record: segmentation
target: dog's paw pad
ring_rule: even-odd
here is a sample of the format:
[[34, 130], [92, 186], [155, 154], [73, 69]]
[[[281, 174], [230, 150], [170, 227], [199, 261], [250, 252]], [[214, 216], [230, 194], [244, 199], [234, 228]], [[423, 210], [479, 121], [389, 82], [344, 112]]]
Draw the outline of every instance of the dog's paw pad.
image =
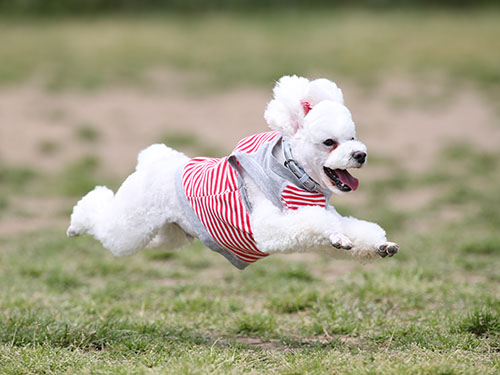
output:
[[345, 236], [340, 234], [335, 234], [330, 237], [330, 239], [332, 246], [338, 249], [350, 250], [353, 246], [352, 242]]
[[379, 255], [383, 258], [387, 256], [391, 257], [396, 254], [399, 250], [399, 246], [395, 243], [391, 242], [385, 242], [377, 247], [377, 251]]

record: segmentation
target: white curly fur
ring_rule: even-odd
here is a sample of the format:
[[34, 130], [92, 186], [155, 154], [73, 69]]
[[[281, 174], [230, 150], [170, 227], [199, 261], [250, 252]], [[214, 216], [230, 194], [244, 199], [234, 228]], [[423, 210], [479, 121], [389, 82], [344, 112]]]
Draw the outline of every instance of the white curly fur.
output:
[[343, 96], [341, 91], [336, 84], [326, 79], [319, 79], [312, 81], [302, 77], [292, 76], [283, 76], [277, 83], [273, 90], [274, 98], [267, 106], [264, 116], [265, 120], [272, 129], [280, 131], [283, 135], [293, 136], [299, 128], [303, 128], [305, 116], [301, 101], [306, 101], [310, 103], [314, 106], [324, 100], [328, 100], [343, 105]]
[[[187, 156], [164, 145], [153, 145], [139, 153], [136, 171], [129, 176], [115, 194], [105, 187], [97, 187], [81, 199], [74, 207], [67, 236], [91, 234], [117, 256], [131, 255], [145, 247], [179, 248], [190, 242], [195, 235], [190, 223], [182, 213], [181, 204], [176, 194], [174, 181], [177, 169], [187, 162]], [[357, 153], [366, 154], [366, 146], [356, 139], [354, 123], [349, 111], [344, 105], [342, 92], [336, 84], [326, 79], [310, 80], [295, 76], [285, 76], [278, 81], [273, 91], [274, 97], [267, 106], [264, 117], [271, 128], [279, 131], [290, 144], [295, 159], [307, 173], [323, 187], [335, 193], [342, 193], [327, 175], [323, 167], [337, 169], [360, 168], [364, 163], [353, 157]], [[306, 207], [293, 211], [281, 211], [270, 202], [249, 176], [243, 175], [252, 205], [251, 221], [255, 240], [260, 250], [269, 253], [306, 251], [310, 250], [327, 251], [337, 257], [353, 257], [364, 261], [379, 256], [392, 255], [398, 251], [398, 245], [386, 240], [385, 231], [376, 224], [339, 215], [334, 208]], [[335, 147], [325, 146], [324, 141], [330, 139], [335, 140]], [[282, 150], [277, 148], [275, 156], [283, 162]], [[304, 110], [303, 101], [310, 103], [312, 107], [308, 112]]]

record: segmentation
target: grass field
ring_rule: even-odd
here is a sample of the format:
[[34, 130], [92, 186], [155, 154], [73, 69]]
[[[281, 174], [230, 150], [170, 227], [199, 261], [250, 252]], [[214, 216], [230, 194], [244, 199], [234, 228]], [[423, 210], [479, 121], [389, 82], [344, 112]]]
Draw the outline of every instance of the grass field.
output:
[[[429, 168], [413, 172], [388, 148], [386, 153], [373, 156], [367, 168], [385, 168], [386, 173], [371, 177], [360, 202], [335, 200], [339, 212], [379, 222], [402, 248], [397, 256], [367, 265], [335, 260], [319, 254], [268, 257], [240, 272], [199, 243], [174, 253], [147, 250], [131, 258], [116, 259], [91, 238], [66, 239], [60, 220], [67, 220], [73, 202], [94, 185], [106, 182], [115, 189], [123, 177], [102, 172], [99, 159], [86, 157], [49, 173], [30, 165], [0, 164], [0, 226], [31, 214], [17, 208], [16, 200], [65, 198], [52, 226], [0, 235], [0, 374], [11, 374], [399, 374], [498, 374], [500, 363], [500, 152], [464, 142], [444, 144]], [[161, 16], [146, 19], [50, 20], [3, 20], [0, 24], [0, 79], [7, 87], [41, 78], [46, 87], [59, 90], [98, 89], [113, 84], [148, 85], [148, 72], [165, 66], [205, 77], [196, 89], [212, 90], [234, 85], [259, 85], [289, 72], [345, 75], [364, 84], [394, 71], [415, 78], [436, 74], [455, 85], [480, 86], [495, 100], [498, 96], [500, 49], [495, 47], [500, 30], [500, 15], [493, 13], [452, 14], [438, 13], [379, 13], [353, 12], [341, 15], [311, 14], [298, 22], [297, 15], [240, 16], [231, 19], [215, 15], [199, 19]], [[73, 136], [80, 143], [106, 142], [102, 135], [86, 124], [79, 124]], [[422, 190], [433, 192], [419, 207], [399, 205], [394, 197], [409, 197]], [[169, 142], [209, 149], [200, 139], [170, 138]], [[58, 144], [46, 140], [39, 145], [41, 154], [57, 153]], [[498, 129], [498, 116], [491, 128]]]

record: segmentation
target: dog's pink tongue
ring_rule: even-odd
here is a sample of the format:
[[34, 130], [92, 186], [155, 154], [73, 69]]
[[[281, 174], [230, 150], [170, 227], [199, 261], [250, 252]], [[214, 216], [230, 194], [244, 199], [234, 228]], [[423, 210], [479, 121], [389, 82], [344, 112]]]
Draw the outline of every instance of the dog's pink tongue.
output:
[[335, 172], [343, 184], [344, 184], [350, 187], [353, 191], [357, 189], [359, 184], [359, 180], [351, 175], [347, 170], [337, 169], [335, 169]]

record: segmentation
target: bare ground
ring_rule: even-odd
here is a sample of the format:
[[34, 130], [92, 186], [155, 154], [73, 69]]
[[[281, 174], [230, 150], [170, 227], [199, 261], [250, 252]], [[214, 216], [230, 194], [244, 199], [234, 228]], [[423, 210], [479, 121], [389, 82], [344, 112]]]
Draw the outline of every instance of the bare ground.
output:
[[[36, 85], [29, 85], [0, 89], [0, 161], [7, 165], [32, 167], [44, 173], [56, 173], [72, 162], [86, 155], [97, 155], [104, 171], [114, 176], [124, 177], [133, 170], [138, 151], [170, 134], [193, 134], [205, 144], [213, 146], [225, 153], [230, 152], [239, 139], [250, 134], [268, 130], [262, 116], [265, 106], [271, 97], [271, 89], [243, 88], [222, 92], [193, 94], [165, 83], [163, 88], [145, 89], [116, 87], [90, 92], [47, 92]], [[358, 137], [365, 142], [372, 154], [395, 161], [403, 168], [410, 171], [421, 171], [439, 161], [437, 157], [443, 146], [455, 142], [463, 143], [490, 150], [496, 149], [500, 144], [500, 119], [493, 104], [481, 94], [471, 89], [452, 90], [441, 87], [437, 81], [432, 84], [424, 84], [404, 78], [393, 78], [376, 88], [364, 89], [349, 82], [339, 82], [357, 125]], [[67, 200], [27, 198], [11, 198], [12, 211], [22, 214], [7, 217], [0, 215], [0, 235], [50, 226], [62, 229], [65, 225], [60, 213], [71, 208]], [[364, 193], [363, 181], [390, 173], [390, 165], [384, 166], [383, 162], [363, 169], [356, 173], [362, 182], [360, 196]], [[412, 209], [428, 202], [433, 193], [427, 189], [407, 197], [399, 197], [400, 204]], [[95, 129], [97, 139], [87, 140], [78, 133], [81, 128]], [[346, 202], [358, 198], [353, 194], [346, 198]], [[175, 85], [182, 86], [182, 80], [176, 80]]]

